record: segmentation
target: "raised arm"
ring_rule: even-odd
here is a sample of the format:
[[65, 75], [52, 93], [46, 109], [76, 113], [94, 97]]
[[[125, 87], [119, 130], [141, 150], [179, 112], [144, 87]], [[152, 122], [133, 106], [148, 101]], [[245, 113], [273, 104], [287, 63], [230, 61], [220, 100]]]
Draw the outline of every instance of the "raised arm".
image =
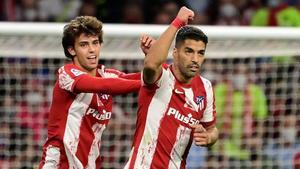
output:
[[176, 33], [179, 28], [187, 24], [189, 19], [193, 19], [194, 15], [194, 12], [189, 9], [185, 7], [182, 7], [179, 11], [176, 18], [175, 19], [172, 23], [163, 33], [155, 43], [151, 46], [147, 55], [144, 61], [143, 78], [144, 82], [147, 84], [152, 84], [157, 80], [160, 75], [162, 71], [162, 64], [166, 61], [168, 54], [169, 49], [171, 45]]

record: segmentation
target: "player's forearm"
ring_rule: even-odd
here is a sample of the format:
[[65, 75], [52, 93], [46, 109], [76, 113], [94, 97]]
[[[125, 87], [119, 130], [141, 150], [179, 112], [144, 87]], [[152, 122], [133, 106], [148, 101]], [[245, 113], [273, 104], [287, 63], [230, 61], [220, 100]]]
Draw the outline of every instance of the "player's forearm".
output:
[[208, 144], [207, 143], [207, 147], [209, 147], [216, 143], [217, 139], [218, 141], [219, 134], [218, 130], [214, 125], [214, 127], [208, 130], [210, 137], [210, 139], [208, 140], [210, 140]]
[[151, 47], [145, 59], [144, 64], [145, 67], [153, 67], [153, 69], [155, 69], [159, 67], [166, 61], [170, 47], [175, 36], [177, 30], [178, 29], [173, 26], [171, 24], [160, 37]]
[[171, 45], [177, 30], [177, 28], [171, 25], [167, 29], [160, 37], [151, 47], [144, 61], [143, 78], [145, 83], [150, 84], [154, 83], [157, 79], [161, 73], [162, 70], [161, 65], [166, 62], [168, 54], [169, 49]]
[[119, 78], [97, 78], [89, 76], [85, 76], [78, 80], [73, 89], [74, 92], [79, 93], [85, 92], [86, 93], [99, 93], [99, 92], [113, 95], [130, 93], [131, 92], [135, 92], [139, 91], [140, 87], [140, 80], [130, 80]]

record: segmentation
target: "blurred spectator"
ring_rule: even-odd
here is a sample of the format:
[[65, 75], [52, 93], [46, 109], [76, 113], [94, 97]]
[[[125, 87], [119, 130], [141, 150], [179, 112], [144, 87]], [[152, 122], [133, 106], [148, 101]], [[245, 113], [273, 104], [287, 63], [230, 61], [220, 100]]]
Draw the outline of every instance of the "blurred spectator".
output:
[[167, 24], [171, 23], [171, 19], [170, 16], [166, 11], [162, 10], [163, 11], [159, 11], [158, 14], [157, 12], [154, 18], [153, 24]]
[[95, 16], [96, 18], [97, 14], [97, 9], [94, 3], [91, 1], [84, 0], [81, 5], [79, 9], [78, 15], [81, 16]]
[[41, 21], [40, 14], [40, 9], [38, 5], [38, 0], [19, 0], [17, 1], [16, 2], [16, 20], [19, 21]]
[[227, 0], [221, 0], [219, 6], [219, 13], [218, 18], [216, 24], [219, 25], [240, 25], [240, 14], [238, 9], [236, 5], [235, 7], [235, 4]]
[[299, 169], [300, 167], [300, 151], [298, 152], [297, 152], [294, 158], [294, 164], [293, 162], [294, 166], [294, 169]]
[[293, 114], [286, 114], [283, 118], [280, 129], [280, 136], [278, 140], [271, 140], [266, 149], [267, 153], [272, 160], [272, 161], [276, 161], [277, 164], [279, 168], [286, 169], [293, 169], [294, 167], [294, 159], [295, 159], [298, 152], [300, 152], [300, 145], [299, 138], [297, 138], [297, 132], [298, 134], [297, 125], [297, 116]]
[[154, 16], [154, 24], [170, 24], [174, 18], [175, 18], [180, 7], [176, 2], [169, 0], [171, 1], [168, 1], [162, 2], [160, 7], [156, 9], [158, 10], [157, 11]]
[[[178, 11], [181, 6], [186, 5], [185, 1], [167, 0], [153, 0], [151, 1], [143, 1], [143, 8], [145, 19], [145, 23], [154, 23], [158, 20], [161, 20], [156, 16], [159, 15], [160, 15], [164, 17], [167, 16], [169, 17], [168, 22], [167, 19], [162, 19], [166, 21], [166, 22], [162, 24], [170, 24], [172, 20], [177, 14]], [[162, 12], [163, 14], [163, 15], [161, 14]]]
[[132, 1], [130, 0], [115, 0], [111, 1], [107, 0], [89, 0], [91, 1], [96, 5], [97, 11], [97, 18], [101, 19], [102, 22], [107, 23], [120, 23], [122, 20], [123, 8], [127, 2]]
[[16, 16], [15, 5], [16, 5], [15, 0], [2, 0], [2, 3], [0, 3], [0, 21], [14, 21], [16, 20]]
[[[0, 168], [8, 168], [9, 162], [9, 156], [10, 154], [7, 148], [10, 144], [10, 136], [11, 130], [10, 132], [9, 122], [8, 122], [5, 120], [1, 120], [0, 123]], [[2, 115], [1, 117], [3, 117]]]
[[265, 5], [264, 1], [260, 0], [248, 0], [246, 1], [242, 1], [245, 3], [241, 3], [240, 6], [240, 11], [242, 12], [241, 25], [246, 25], [246, 26], [250, 25], [251, 21], [252, 18], [255, 12], [261, 8], [263, 8]]
[[47, 21], [65, 22], [78, 15], [79, 10], [82, 2], [82, 0], [38, 0], [39, 2], [40, 16], [42, 20]]
[[251, 20], [251, 25], [254, 26], [300, 26], [300, 14], [298, 10], [294, 6], [290, 6], [283, 0], [268, 0], [267, 3], [267, 7], [265, 8], [258, 9], [253, 16]]
[[137, 2], [130, 2], [124, 5], [123, 12], [122, 17], [123, 15], [122, 21], [123, 23], [136, 24], [140, 23], [140, 24], [144, 23], [144, 16], [141, 5]]
[[21, 128], [25, 128], [29, 130], [32, 134], [32, 138], [37, 146], [38, 149], [43, 143], [43, 140], [47, 139], [45, 138], [47, 130], [47, 126], [48, 112], [49, 107], [47, 103], [46, 104], [47, 99], [43, 96], [45, 96], [42, 90], [42, 84], [37, 80], [28, 80], [27, 88], [28, 90], [25, 96], [25, 99], [21, 103], [19, 107], [19, 110], [15, 118], [19, 120], [20, 121], [16, 121]]
[[[219, 127], [223, 130], [220, 134], [220, 141], [217, 142], [219, 146], [214, 146], [219, 152], [219, 149], [223, 150], [224, 155], [230, 159], [232, 167], [234, 167], [234, 163], [242, 163], [241, 166], [246, 165], [247, 160], [253, 160], [252, 163], [259, 158], [255, 156], [255, 151], [258, 151], [262, 149], [263, 121], [268, 116], [266, 97], [262, 88], [254, 83], [254, 81], [243, 64], [236, 64], [234, 70], [234, 74], [223, 82], [219, 83], [215, 86], [216, 104], [216, 108], [218, 113]], [[227, 71], [225, 75], [231, 75]]]

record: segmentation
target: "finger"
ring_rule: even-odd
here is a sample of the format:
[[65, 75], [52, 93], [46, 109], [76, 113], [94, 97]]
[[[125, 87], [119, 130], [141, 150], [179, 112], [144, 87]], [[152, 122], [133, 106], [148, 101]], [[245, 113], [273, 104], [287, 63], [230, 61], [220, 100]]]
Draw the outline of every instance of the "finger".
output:
[[143, 34], [142, 35], [140, 39], [141, 43], [144, 44], [147, 40], [147, 35]]
[[194, 132], [206, 132], [206, 130], [201, 124], [197, 124], [195, 125], [190, 125], [194, 130]]
[[141, 34], [140, 39], [141, 43], [143, 41], [145, 34]]
[[194, 141], [195, 145], [200, 146], [206, 146], [207, 144], [207, 142], [205, 141]]
[[207, 145], [209, 140], [210, 139], [206, 136], [204, 137], [194, 137], [194, 142], [198, 144], [196, 145]]
[[206, 132], [194, 132], [194, 137], [197, 138], [207, 138], [208, 137]]
[[145, 45], [145, 46], [150, 47], [152, 42], [152, 39], [150, 38], [149, 37]]

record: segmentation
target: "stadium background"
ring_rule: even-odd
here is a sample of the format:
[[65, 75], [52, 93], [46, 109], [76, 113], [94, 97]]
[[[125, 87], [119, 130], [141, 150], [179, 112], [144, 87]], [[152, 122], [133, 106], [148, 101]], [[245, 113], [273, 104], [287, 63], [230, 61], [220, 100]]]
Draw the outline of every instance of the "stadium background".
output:
[[[299, 120], [300, 112], [298, 107], [300, 94], [299, 83], [300, 61], [299, 54], [288, 56], [265, 55], [250, 57], [245, 54], [233, 57], [212, 58], [208, 57], [202, 68], [202, 75], [211, 80], [215, 86], [218, 114], [218, 125], [220, 129], [221, 135], [217, 145], [210, 149], [193, 147], [190, 154], [189, 163], [189, 168], [253, 168], [300, 168], [300, 143]], [[3, 0], [0, 4], [0, 20], [14, 22], [52, 22], [61, 23], [66, 22], [78, 15], [94, 15], [105, 23], [154, 24], [169, 24], [176, 14], [180, 6], [187, 5], [196, 11], [196, 17], [193, 23], [199, 25], [248, 26], [264, 26], [295, 27], [300, 26], [300, 2], [296, 0], [183, 0], [178, 1], [162, 0], [149, 1], [143, 0], [115, 0], [111, 2], [103, 0]], [[7, 56], [0, 52], [0, 168], [36, 168], [41, 155], [41, 148], [46, 138], [47, 115], [51, 99], [51, 92], [55, 79], [55, 71], [66, 62], [66, 58], [51, 58], [32, 55]], [[103, 145], [102, 149], [103, 161], [103, 168], [121, 169], [127, 159], [135, 126], [136, 100], [137, 94], [130, 94], [116, 97], [113, 118], [103, 136]], [[143, 59], [129, 59], [125, 56], [116, 58], [112, 57], [99, 61], [105, 65], [127, 72], [141, 71]], [[2, 47], [6, 45], [14, 46], [13, 38], [6, 39], [1, 34], [0, 39]], [[246, 78], [248, 84], [252, 84], [252, 88], [241, 92], [248, 85], [241, 83]], [[233, 90], [224, 92], [228, 87]], [[237, 82], [235, 77], [241, 77]], [[234, 93], [236, 87], [239, 92]], [[244, 100], [243, 103], [236, 100]], [[246, 124], [250, 121], [251, 125]]]

